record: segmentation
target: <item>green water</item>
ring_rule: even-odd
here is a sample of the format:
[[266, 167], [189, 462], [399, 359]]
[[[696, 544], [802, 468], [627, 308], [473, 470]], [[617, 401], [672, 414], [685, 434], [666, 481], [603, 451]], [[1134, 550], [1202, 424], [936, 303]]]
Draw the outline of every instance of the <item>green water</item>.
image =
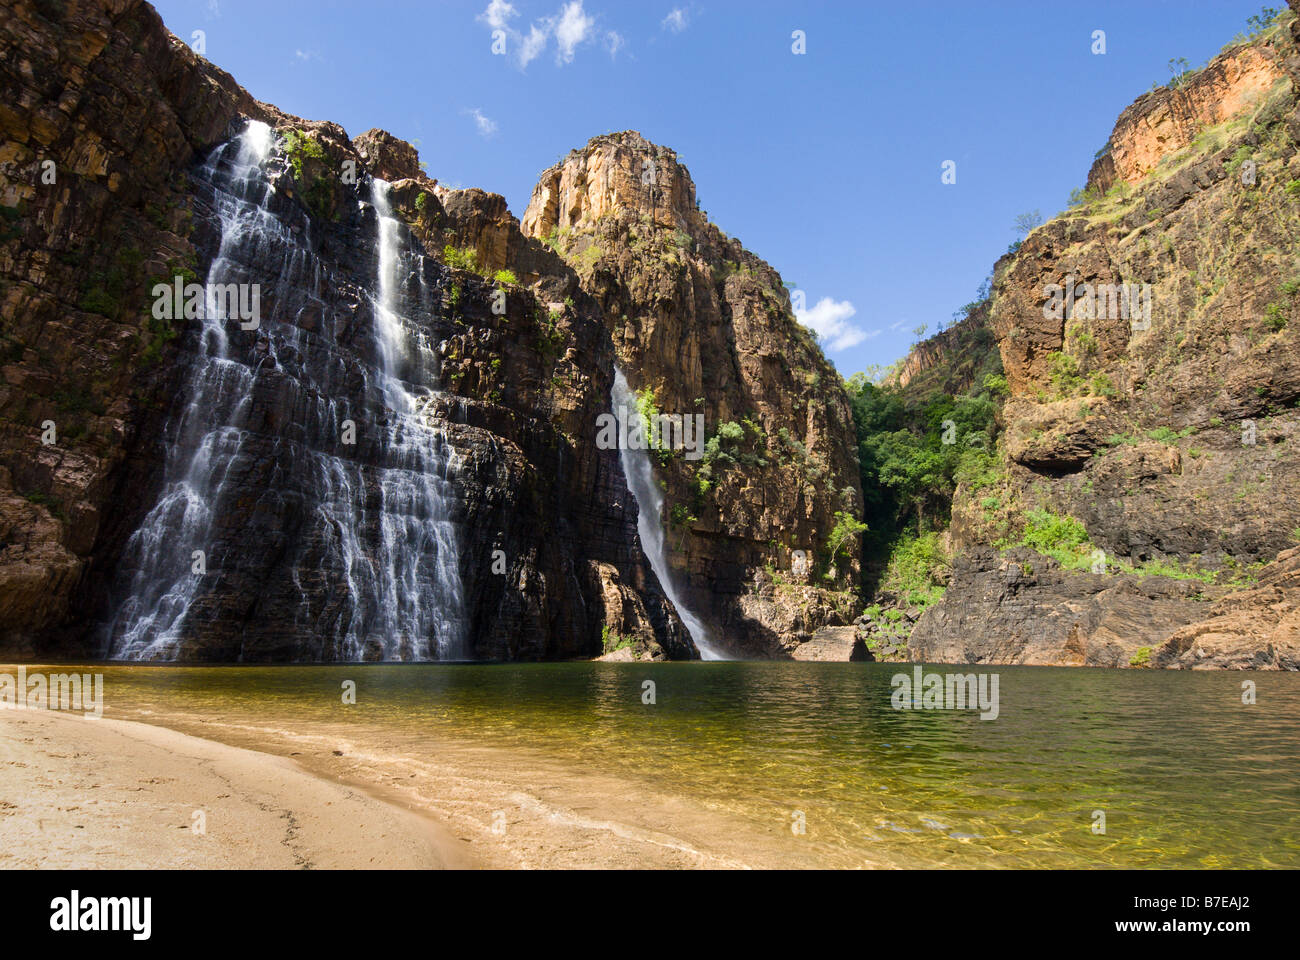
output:
[[[509, 749], [562, 768], [618, 779], [651, 823], [656, 795], [678, 797], [734, 824], [749, 825], [769, 852], [788, 848], [792, 863], [834, 865], [1300, 867], [1300, 675], [987, 667], [1000, 676], [1000, 714], [991, 722], [970, 711], [903, 711], [892, 709], [890, 677], [911, 667], [876, 664], [702, 663], [661, 664], [559, 663], [519, 665], [379, 665], [328, 667], [104, 667], [108, 715], [161, 719], [179, 714], [233, 730], [339, 733], [375, 752], [434, 757], [450, 743]], [[1257, 704], [1242, 705], [1241, 682], [1257, 683]], [[341, 683], [357, 682], [357, 705], [342, 704]], [[655, 682], [656, 704], [642, 703], [644, 680]], [[1106, 834], [1093, 832], [1095, 810], [1105, 812]], [[797, 810], [808, 826], [802, 835], [791, 830]]]

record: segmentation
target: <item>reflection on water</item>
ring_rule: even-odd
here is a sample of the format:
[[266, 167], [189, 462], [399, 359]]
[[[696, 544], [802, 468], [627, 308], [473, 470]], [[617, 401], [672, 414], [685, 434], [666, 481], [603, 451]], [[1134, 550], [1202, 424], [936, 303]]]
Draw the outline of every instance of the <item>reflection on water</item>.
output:
[[[243, 726], [301, 735], [338, 730], [371, 753], [433, 758], [448, 744], [493, 746], [627, 782], [629, 797], [674, 796], [788, 837], [793, 811], [804, 812], [803, 862], [843, 866], [874, 862], [907, 865], [1300, 867], [1300, 738], [1300, 676], [1255, 674], [1258, 704], [1241, 704], [1241, 674], [996, 667], [1001, 677], [1000, 717], [989, 723], [973, 712], [893, 710], [889, 677], [903, 668], [873, 664], [691, 663], [673, 664], [559, 663], [518, 665], [351, 665], [343, 667], [111, 667], [104, 669], [108, 715], [121, 717], [182, 714], [233, 729]], [[343, 705], [340, 686], [347, 679], [357, 684], [357, 705]], [[1106, 835], [1093, 834], [1095, 810], [1105, 812]], [[655, 704], [642, 703], [645, 680], [655, 682]]]

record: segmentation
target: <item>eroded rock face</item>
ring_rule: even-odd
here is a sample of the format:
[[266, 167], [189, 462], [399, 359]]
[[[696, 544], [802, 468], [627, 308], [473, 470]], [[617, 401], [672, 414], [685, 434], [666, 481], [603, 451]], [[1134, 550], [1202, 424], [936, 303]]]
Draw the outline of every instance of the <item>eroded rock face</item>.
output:
[[[523, 234], [559, 252], [580, 276], [582, 288], [596, 300], [631, 386], [665, 414], [701, 415], [722, 456], [692, 461], [680, 453], [661, 459], [659, 475], [667, 490], [664, 521], [671, 525], [672, 562], [681, 575], [691, 602], [737, 655], [779, 656], [808, 632], [795, 629], [782, 591], [754, 591], [753, 584], [771, 581], [766, 568], [791, 581], [792, 551], [800, 550], [815, 558], [814, 577], [835, 568], [825, 587], [847, 593], [856, 581], [857, 559], [823, 555], [838, 512], [860, 514], [861, 494], [852, 418], [839, 378], [792, 314], [789, 294], [774, 270], [715, 227], [697, 207], [694, 181], [673, 152], [628, 132], [597, 137], [543, 174], [522, 220]], [[850, 605], [828, 596], [821, 605], [834, 611]]]
[[[257, 102], [169, 34], [144, 3], [74, 1], [12, 4], [0, 28], [0, 68], [12, 93], [0, 110], [0, 198], [8, 211], [0, 251], [5, 358], [0, 396], [0, 645], [17, 655], [86, 656], [111, 650], [112, 628], [148, 555], [130, 544], [168, 484], [169, 445], [209, 412], [184, 413], [214, 360], [197, 321], [158, 322], [149, 312], [153, 280], [203, 278], [221, 249], [226, 272], [264, 287], [260, 328], [231, 328], [219, 378], [247, 396], [213, 392], [212, 435], [238, 436], [237, 451], [221, 464], [203, 576], [177, 638], [176, 655], [193, 660], [301, 660], [412, 655], [412, 641], [366, 631], [347, 649], [336, 626], [355, 612], [340, 543], [356, 535], [355, 562], [375, 566], [382, 537], [376, 520], [392, 497], [383, 477], [397, 466], [391, 420], [375, 399], [381, 364], [375, 334], [377, 235], [371, 176], [396, 180], [387, 196], [400, 219], [401, 274], [393, 302], [440, 357], [433, 380], [422, 365], [395, 370], [426, 398], [421, 414], [452, 450], [450, 515], [455, 526], [470, 657], [532, 659], [597, 655], [605, 633], [614, 632], [640, 657], [692, 657], [695, 652], [643, 555], [618, 455], [595, 444], [598, 415], [608, 408], [614, 352], [593, 304], [561, 260], [539, 248], [533, 290], [509, 285], [501, 312], [497, 284], [424, 255], [448, 231], [469, 232], [473, 203], [446, 212], [408, 145], [378, 130], [351, 141], [337, 124], [303, 122]], [[271, 125], [266, 233], [223, 248], [210, 173], [199, 169], [213, 149], [252, 121]], [[357, 424], [358, 443], [341, 447], [333, 420], [340, 412]], [[41, 161], [56, 161], [57, 185], [40, 184]], [[493, 223], [522, 242], [517, 225], [497, 214]], [[41, 423], [56, 422], [57, 441], [41, 443]], [[354, 527], [338, 510], [349, 501], [358, 507]], [[547, 308], [559, 290], [568, 298], [555, 312]]]
[[[237, 114], [272, 121], [278, 116], [169, 34], [148, 4], [118, 2], [9, 3], [0, 24], [0, 75], [6, 93], [0, 108], [0, 317], [0, 604], [0, 643], [30, 650], [37, 637], [68, 629], [59, 642], [73, 642], [82, 611], [72, 605], [97, 539], [114, 534], [117, 485], [135, 469], [129, 458], [139, 431], [157, 427], [158, 406], [174, 386], [169, 329], [150, 327], [144, 306], [146, 283], [194, 265], [184, 171], [198, 153], [224, 138]], [[45, 423], [54, 424], [57, 443], [42, 444]]]
[[1228, 594], [1210, 608], [1205, 619], [1175, 631], [1151, 656], [1151, 666], [1173, 669], [1211, 669], [1300, 670], [1300, 548], [1284, 552], [1260, 573], [1257, 587]]
[[1108, 145], [1108, 153], [1097, 160], [1089, 176], [1088, 185], [1104, 193], [1118, 181], [1136, 184], [1152, 171], [1162, 158], [1188, 145], [1203, 128], [1215, 126], [1257, 103], [1285, 73], [1282, 56], [1272, 44], [1251, 44], [1222, 53], [1176, 88], [1164, 87], [1143, 96], [1121, 114]]
[[792, 658], [800, 661], [823, 662], [865, 662], [872, 659], [858, 634], [857, 628], [851, 625], [845, 626], [823, 627], [813, 634], [809, 641], [792, 649]]
[[1062, 569], [1056, 561], [1026, 549], [999, 552], [976, 548], [956, 559], [944, 603], [927, 609], [910, 637], [909, 653], [912, 660], [927, 662], [1124, 667], [1145, 663], [1152, 650], [1163, 642], [1173, 628], [1200, 620], [1209, 607], [1206, 584], [1165, 578], [1104, 575]]
[[[1034, 230], [996, 269], [991, 317], [1011, 394], [1003, 413], [1008, 488], [1021, 509], [1039, 506], [1083, 520], [1091, 540], [1111, 554], [1137, 561], [1166, 558], [1211, 566], [1268, 562], [1291, 544], [1291, 533], [1300, 523], [1300, 505], [1290, 493], [1300, 479], [1300, 449], [1293, 440], [1300, 425], [1300, 365], [1295, 360], [1300, 329], [1300, 206], [1286, 186], [1300, 177], [1296, 97], [1290, 73], [1298, 59], [1287, 35], [1274, 34], [1267, 42], [1231, 51], [1179, 89], [1141, 98], [1116, 127], [1116, 156], [1151, 156], [1131, 164], [1133, 181]], [[1166, 138], [1148, 149], [1136, 146], [1155, 103], [1185, 103], [1200, 141]], [[953, 513], [963, 544], [996, 540], [970, 503], [958, 503]], [[1051, 309], [1054, 296], [1073, 286], [1076, 306]], [[1127, 312], [1114, 295], [1124, 287], [1140, 293]]]
[[954, 565], [952, 583], [943, 603], [926, 611], [910, 638], [910, 659], [933, 662], [1188, 669], [1300, 670], [1300, 548], [1287, 551], [1259, 574], [1258, 586], [1234, 591], [1193, 581], [1166, 578], [1104, 575], [1064, 570], [1053, 560], [1023, 548], [1002, 553], [979, 548], [963, 555]]

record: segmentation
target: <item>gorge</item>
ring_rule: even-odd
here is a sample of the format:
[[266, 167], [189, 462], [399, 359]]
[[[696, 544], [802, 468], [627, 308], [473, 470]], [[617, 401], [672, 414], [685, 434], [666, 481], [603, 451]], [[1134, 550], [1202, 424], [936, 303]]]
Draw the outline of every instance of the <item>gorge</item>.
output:
[[[0, 206], [0, 653], [17, 658], [263, 663], [611, 659], [857, 659], [1196, 669], [1300, 669], [1300, 506], [1289, 493], [1299, 475], [1300, 379], [1295, 340], [1300, 323], [1300, 37], [1294, 12], [1124, 111], [1072, 208], [1026, 231], [960, 318], [881, 376], [842, 379], [797, 314], [779, 273], [708, 219], [678, 154], [631, 131], [598, 135], [544, 170], [518, 218], [499, 194], [447, 187], [426, 174], [414, 146], [378, 129], [351, 138], [338, 124], [297, 118], [259, 101], [169, 31], [141, 0], [19, 1], [0, 25]], [[703, 417], [703, 454], [600, 444], [601, 415]], [[1144, 289], [1151, 322], [1076, 307], [1075, 284]], [[198, 282], [208, 291], [201, 317], [155, 312], [153, 290]], [[257, 323], [223, 311], [216, 290], [256, 290]], [[52, 186], [38, 176], [47, 159], [60, 171]]]

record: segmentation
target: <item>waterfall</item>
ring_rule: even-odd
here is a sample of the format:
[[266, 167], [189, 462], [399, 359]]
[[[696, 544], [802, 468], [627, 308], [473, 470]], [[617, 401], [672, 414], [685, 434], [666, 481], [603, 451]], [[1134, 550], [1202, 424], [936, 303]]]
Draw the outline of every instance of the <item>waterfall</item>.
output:
[[[620, 458], [629, 489], [638, 503], [638, 531], [643, 549], [662, 587], [689, 633], [703, 660], [726, 659], [715, 645], [700, 619], [687, 607], [677, 588], [675, 576], [669, 564], [662, 519], [663, 493], [654, 477], [650, 452], [645, 449], [628, 449], [632, 444], [620, 444]], [[631, 429], [624, 429], [628, 417], [640, 416], [636, 401], [621, 370], [616, 365], [611, 397], [614, 412], [620, 423], [620, 436], [628, 436]]]
[[458, 533], [451, 520], [453, 458], [444, 434], [431, 425], [425, 410], [434, 393], [439, 362], [435, 348], [424, 334], [414, 329], [401, 313], [401, 288], [404, 280], [413, 279], [419, 287], [419, 303], [427, 302], [428, 290], [404, 229], [392, 215], [388, 197], [389, 183], [376, 178], [372, 181], [371, 198], [377, 214], [378, 232], [377, 298], [375, 304], [375, 338], [381, 361], [381, 383], [389, 417], [388, 448], [403, 468], [390, 474], [381, 488], [384, 501], [381, 546], [382, 564], [393, 573], [387, 583], [385, 611], [389, 616], [389, 628], [405, 636], [434, 637], [437, 645], [425, 654], [440, 660], [468, 658], [468, 650], [459, 562]]
[[[252, 121], [238, 138], [215, 149], [194, 176], [200, 202], [208, 201], [217, 242], [205, 281], [205, 311], [182, 392], [164, 428], [163, 490], [123, 550], [104, 647], [113, 659], [168, 660], [183, 654], [186, 642], [216, 642], [238, 660], [249, 632], [284, 659], [459, 659], [469, 656], [457, 530], [452, 520], [457, 455], [425, 412], [437, 389], [437, 353], [412, 318], [434, 316], [442, 297], [424, 278], [429, 266], [389, 209], [386, 183], [375, 181], [370, 198], [376, 221], [376, 268], [337, 275], [312, 251], [310, 220], [296, 203], [277, 191], [267, 170], [274, 138], [267, 125]], [[260, 283], [265, 314], [251, 331], [213, 309], [217, 285]]]

